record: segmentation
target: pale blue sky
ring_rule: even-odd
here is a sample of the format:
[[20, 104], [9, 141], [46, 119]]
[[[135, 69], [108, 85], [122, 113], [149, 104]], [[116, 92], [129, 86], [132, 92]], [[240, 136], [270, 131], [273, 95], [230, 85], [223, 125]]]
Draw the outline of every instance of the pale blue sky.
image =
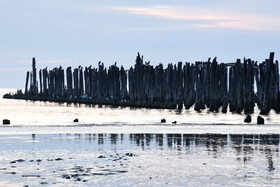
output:
[[78, 65], [87, 66], [91, 65], [96, 66], [99, 61], [103, 61], [107, 67], [117, 61], [119, 65], [123, 65], [127, 68], [134, 64], [135, 58], [138, 51], [144, 55], [144, 60], [150, 60], [153, 66], [160, 62], [164, 64], [190, 61], [203, 60], [217, 56], [219, 62], [231, 62], [239, 58], [246, 57], [261, 61], [268, 57], [270, 51], [275, 51], [277, 60], [279, 55], [280, 35], [280, 0], [274, 0], [169, 0], [143, 1], [119, 0], [100, 1], [90, 0], [0, 0], [0, 87], [24, 87], [26, 70], [31, 69], [31, 60], [33, 56], [37, 59], [39, 69], [47, 66], [51, 68], [61, 65], [65, 67], [70, 66], [77, 67]]

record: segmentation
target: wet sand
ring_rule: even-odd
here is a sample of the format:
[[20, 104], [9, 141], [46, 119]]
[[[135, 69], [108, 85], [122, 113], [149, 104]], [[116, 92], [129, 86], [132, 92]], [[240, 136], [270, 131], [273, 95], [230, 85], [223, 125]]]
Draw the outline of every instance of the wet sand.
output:
[[75, 134], [42, 134], [10, 135], [0, 135], [0, 171], [1, 181], [0, 186], [117, 186], [194, 186], [200, 185], [228, 186], [232, 185], [239, 186], [276, 186], [280, 185], [279, 158], [279, 135], [205, 134], [106, 134], [102, 133], [96, 134]]

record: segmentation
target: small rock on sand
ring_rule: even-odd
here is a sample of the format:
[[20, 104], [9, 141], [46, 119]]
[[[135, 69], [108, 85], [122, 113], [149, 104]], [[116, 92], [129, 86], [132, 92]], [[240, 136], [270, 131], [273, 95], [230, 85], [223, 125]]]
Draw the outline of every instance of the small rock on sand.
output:
[[258, 116], [257, 119], [257, 124], [264, 124], [264, 118], [263, 118], [260, 116]]
[[3, 125], [9, 125], [10, 124], [10, 120], [6, 119], [3, 119]]
[[250, 115], [247, 115], [244, 121], [246, 123], [251, 123], [251, 119], [252, 120]]
[[164, 117], [162, 120], [161, 118], [161, 123], [166, 123], [166, 121]]

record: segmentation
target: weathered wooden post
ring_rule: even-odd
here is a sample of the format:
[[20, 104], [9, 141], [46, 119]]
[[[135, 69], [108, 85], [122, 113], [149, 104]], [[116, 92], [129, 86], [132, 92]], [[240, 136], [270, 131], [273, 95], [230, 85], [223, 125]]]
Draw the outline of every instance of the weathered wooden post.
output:
[[80, 65], [79, 67], [79, 96], [83, 96], [84, 94], [84, 84], [83, 73], [83, 69]]
[[32, 59], [32, 77], [33, 75], [32, 80], [33, 80], [32, 85], [32, 91], [34, 96], [37, 96], [38, 92], [37, 94], [37, 89], [36, 84], [37, 86], [36, 73], [36, 61], [34, 57]]
[[153, 98], [154, 107], [160, 109], [160, 108], [164, 108], [164, 97], [163, 99], [164, 91], [164, 78], [163, 73], [164, 75], [163, 65], [160, 63], [159, 65], [155, 67], [154, 80], [155, 78], [154, 93], [154, 100]]
[[[255, 102], [256, 102], [258, 107], [260, 107], [260, 100], [262, 93], [262, 89], [260, 85], [260, 69], [262, 67], [258, 66], [259, 68], [254, 68], [254, 79], [256, 82], [256, 87]], [[257, 63], [255, 63], [255, 66], [257, 66]]]
[[119, 69], [116, 65], [116, 62], [114, 66], [113, 64], [108, 70], [108, 78], [109, 84], [108, 82], [109, 88], [109, 98], [110, 104], [117, 105], [115, 104], [120, 104], [120, 80]]
[[178, 62], [178, 67], [175, 80], [177, 83], [177, 88], [176, 99], [176, 103], [178, 107], [178, 108], [180, 111], [183, 107], [183, 80], [184, 80], [182, 66], [182, 62]]
[[89, 98], [90, 94], [90, 78], [89, 71], [90, 73], [90, 68], [85, 67], [84, 73], [84, 77], [85, 81], [84, 79], [85, 83], [85, 93]]
[[93, 86], [92, 88], [93, 84], [92, 81], [93, 83], [93, 72], [94, 72], [92, 68], [91, 67], [90, 65], [88, 69], [89, 83], [89, 93], [88, 98], [89, 96], [89, 100], [92, 104], [93, 97], [92, 99]]
[[64, 98], [66, 94], [65, 93], [66, 89], [64, 77], [65, 77], [64, 69], [61, 69], [60, 72], [62, 74], [60, 74], [62, 82], [61, 86], [62, 86], [61, 90], [62, 88], [62, 97]]
[[127, 84], [128, 79], [127, 74], [123, 66], [121, 66], [120, 73], [120, 82], [121, 86], [120, 87], [120, 91], [121, 105], [126, 105], [128, 101], [128, 97]]
[[48, 89], [47, 91], [48, 86], [47, 86], [48, 72], [46, 67], [44, 70], [43, 68], [43, 93], [44, 99], [46, 99], [48, 95]]
[[243, 88], [244, 100], [244, 112], [245, 114], [249, 114], [253, 113], [254, 107], [254, 102], [255, 104], [254, 97], [254, 75], [253, 64], [251, 60], [252, 59], [247, 59], [249, 60], [244, 61], [244, 84]]
[[98, 72], [96, 68], [95, 67], [92, 71], [92, 78], [91, 89], [91, 93], [92, 101], [95, 105], [97, 103], [98, 99]]
[[224, 63], [221, 63], [220, 66], [220, 79], [221, 95], [221, 100], [222, 108], [222, 112], [225, 113], [227, 112], [227, 108], [229, 100], [228, 99], [228, 93], [227, 89], [228, 85], [227, 70], [227, 68]]
[[114, 97], [114, 75], [113, 75], [114, 73], [113, 66], [110, 66], [108, 69], [108, 102], [107, 100], [108, 104], [112, 105], [115, 102], [112, 100], [116, 99]]
[[274, 53], [270, 53], [270, 58], [265, 60], [264, 66], [263, 79], [263, 91], [264, 89], [261, 106], [261, 111], [260, 113], [264, 115], [268, 114], [270, 112], [272, 104], [273, 101], [271, 100], [273, 91], [273, 65]]
[[139, 52], [136, 59], [136, 63], [134, 68], [135, 78], [135, 96], [135, 106], [137, 107], [141, 107], [142, 96], [143, 90], [143, 55], [141, 59]]
[[110, 84], [109, 83], [108, 71], [107, 68], [105, 68], [103, 73], [105, 74], [103, 76], [104, 80], [103, 78], [104, 82], [103, 86], [104, 88], [104, 104], [110, 104], [109, 88]]
[[277, 113], [280, 112], [280, 108], [279, 97], [280, 96], [279, 93], [279, 67], [277, 59], [276, 62], [274, 65], [274, 75], [273, 80], [274, 78], [274, 85], [273, 96], [274, 98], [273, 101], [274, 99], [273, 104], [273, 108]]
[[55, 95], [54, 93], [55, 97], [59, 97], [60, 93], [59, 94], [60, 90], [59, 91], [60, 87], [60, 83], [59, 76], [59, 72], [58, 68], [55, 68], [53, 69], [54, 73], [54, 89]]
[[75, 67], [73, 75], [74, 81], [74, 97], [75, 99], [79, 97], [79, 88], [78, 83], [79, 85], [78, 71], [79, 71], [77, 67], [76, 69]]
[[219, 67], [217, 63], [216, 57], [215, 57], [212, 62], [210, 68], [210, 89], [211, 93], [210, 98], [211, 102], [210, 103], [210, 109], [208, 110], [218, 112], [219, 110], [220, 103], [219, 102], [219, 88], [220, 90], [219, 81], [219, 73], [218, 69]]
[[104, 64], [100, 62], [99, 63], [97, 79], [97, 90], [98, 94], [97, 92], [98, 97], [97, 99], [97, 103], [102, 104], [104, 104], [105, 100], [106, 100], [105, 95], [105, 81]]
[[199, 111], [202, 109], [205, 109], [202, 107], [200, 93], [201, 88], [200, 81], [201, 72], [198, 66], [199, 66], [199, 62], [196, 62], [195, 65], [195, 78], [194, 76], [195, 84], [195, 103], [194, 110]]
[[173, 93], [174, 85], [173, 86], [174, 80], [173, 82], [174, 78], [174, 73], [173, 66], [172, 64], [168, 64], [168, 66], [166, 70], [166, 83], [165, 87], [166, 93], [166, 100], [165, 98], [166, 104], [166, 108], [169, 109], [175, 109], [176, 107], [176, 105], [174, 101], [174, 97]]
[[28, 86], [29, 76], [29, 71], [27, 71], [26, 78], [25, 91], [25, 97], [28, 98], [29, 94]]
[[42, 91], [43, 93], [42, 88], [42, 71], [40, 68], [39, 72], [39, 76], [40, 90], [40, 96], [42, 96]]
[[195, 77], [195, 73], [193, 64], [187, 63], [186, 61], [184, 68], [184, 105], [186, 109], [188, 109], [194, 104], [195, 96]]
[[135, 100], [136, 94], [135, 89], [136, 85], [135, 84], [134, 71], [132, 67], [131, 67], [128, 72], [129, 88], [129, 104], [132, 108], [133, 107], [135, 106], [136, 98]]
[[73, 89], [72, 76], [72, 72], [71, 67], [69, 67], [66, 69], [67, 85], [67, 95], [68, 99], [72, 99], [73, 97]]
[[54, 86], [54, 78], [55, 74], [53, 70], [50, 70], [49, 73], [48, 81], [49, 85], [48, 88], [49, 86], [48, 94], [50, 98], [53, 97], [54, 97], [54, 91], [55, 93]]
[[63, 98], [64, 96], [64, 84], [65, 86], [64, 81], [64, 68], [63, 70], [61, 66], [57, 69], [56, 70], [56, 88], [57, 92], [56, 96], [60, 97], [58, 98]]

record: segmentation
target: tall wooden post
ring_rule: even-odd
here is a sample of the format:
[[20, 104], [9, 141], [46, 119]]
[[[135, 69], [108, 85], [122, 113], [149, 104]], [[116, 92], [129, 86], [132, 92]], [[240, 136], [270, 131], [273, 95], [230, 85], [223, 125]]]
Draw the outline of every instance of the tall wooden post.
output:
[[79, 70], [79, 96], [85, 95], [84, 94], [84, 84], [83, 73], [83, 69], [80, 65]]
[[27, 71], [26, 78], [25, 91], [25, 96], [28, 97], [29, 93], [28, 87], [29, 75], [29, 71]]
[[70, 99], [72, 99], [73, 95], [73, 89], [72, 76], [72, 72], [71, 67], [68, 67], [66, 70], [67, 84], [67, 97]]
[[48, 88], [47, 84], [48, 74], [47, 68], [43, 69], [43, 95], [45, 99], [48, 95], [48, 92], [47, 88]]
[[78, 87], [79, 82], [78, 79], [79, 81], [78, 74], [78, 70], [79, 72], [78, 68], [75, 68], [73, 73], [74, 85], [74, 96], [75, 98], [79, 97], [79, 85]]

